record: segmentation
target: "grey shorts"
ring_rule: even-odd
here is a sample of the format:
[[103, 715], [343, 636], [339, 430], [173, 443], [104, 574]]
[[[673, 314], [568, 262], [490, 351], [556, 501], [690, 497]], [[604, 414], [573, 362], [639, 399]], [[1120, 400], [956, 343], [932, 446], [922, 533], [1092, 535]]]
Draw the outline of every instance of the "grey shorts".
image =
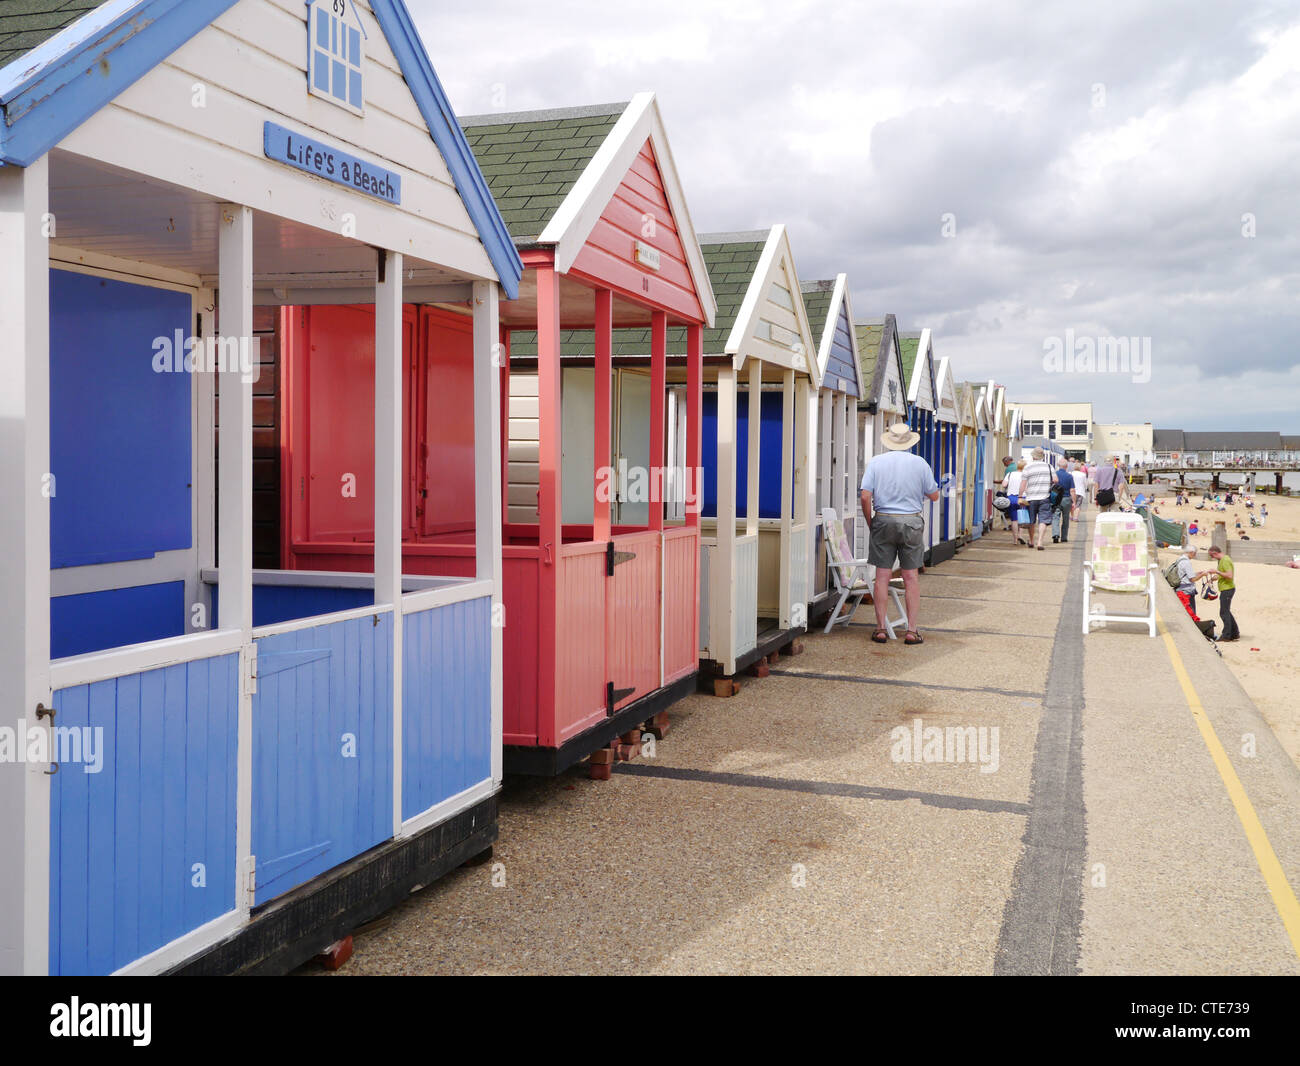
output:
[[922, 515], [894, 515], [875, 513], [872, 519], [868, 552], [868, 561], [876, 567], [893, 570], [896, 558], [898, 567], [905, 570], [916, 570], [922, 565], [924, 553], [924, 521]]

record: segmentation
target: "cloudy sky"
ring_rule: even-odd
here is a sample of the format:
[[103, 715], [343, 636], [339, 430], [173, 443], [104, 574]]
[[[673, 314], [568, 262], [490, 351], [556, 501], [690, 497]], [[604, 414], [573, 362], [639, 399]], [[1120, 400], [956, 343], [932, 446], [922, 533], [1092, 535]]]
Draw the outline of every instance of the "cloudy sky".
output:
[[[894, 312], [903, 328], [930, 327], [961, 378], [999, 380], [1016, 400], [1091, 400], [1096, 421], [1151, 421], [1160, 427], [1300, 429], [1300, 4], [1245, 0], [1224, 3], [1159, 0], [1053, 5], [1025, 1], [847, 3], [673, 0], [635, 6], [578, 0], [464, 6], [409, 0], [429, 51], [459, 113], [470, 114], [619, 101], [647, 88], [657, 93], [698, 231], [787, 226], [803, 280], [847, 272], [859, 317]], [[1080, 354], [1103, 338], [1132, 338], [1128, 363], [1115, 373], [1048, 368], [1046, 354], [1063, 349], [1068, 334]]]

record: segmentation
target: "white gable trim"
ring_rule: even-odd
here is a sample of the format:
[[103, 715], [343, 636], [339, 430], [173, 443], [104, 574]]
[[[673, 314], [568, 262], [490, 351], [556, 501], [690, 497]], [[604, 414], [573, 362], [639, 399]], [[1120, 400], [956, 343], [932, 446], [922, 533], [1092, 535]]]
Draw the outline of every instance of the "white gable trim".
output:
[[778, 365], [790, 367], [810, 378], [815, 389], [820, 387], [821, 376], [818, 357], [805, 357], [802, 368], [794, 367], [791, 359], [771, 358], [766, 353], [775, 353], [775, 347], [755, 340], [753, 332], [767, 293], [783, 267], [786, 271], [804, 353], [815, 353], [817, 349], [808, 320], [798, 276], [791, 256], [785, 225], [777, 224], [772, 227], [724, 348], [724, 353], [732, 357], [734, 369], [740, 370], [748, 356], [752, 355]]
[[[957, 424], [962, 421], [959, 406], [959, 401], [954, 385], [949, 357], [945, 356], [940, 359], [936, 373], [936, 383], [935, 404], [936, 416], [946, 422]], [[945, 415], [943, 401], [945, 396], [951, 400], [951, 415]]]
[[647, 140], [651, 142], [672, 214], [707, 325], [714, 325], [716, 302], [654, 93], [645, 92], [635, 95], [538, 238], [538, 244], [554, 244], [556, 269], [565, 274], [573, 265], [599, 219]]
[[[930, 384], [931, 404], [935, 403], [934, 377], [932, 371], [930, 336], [930, 328], [924, 328], [918, 343], [916, 358], [912, 374], [912, 378], [908, 386], [908, 400], [910, 404], [915, 405], [919, 403], [922, 372], [926, 374]], [[928, 410], [935, 410], [934, 406], [928, 407], [921, 403], [922, 408]]]

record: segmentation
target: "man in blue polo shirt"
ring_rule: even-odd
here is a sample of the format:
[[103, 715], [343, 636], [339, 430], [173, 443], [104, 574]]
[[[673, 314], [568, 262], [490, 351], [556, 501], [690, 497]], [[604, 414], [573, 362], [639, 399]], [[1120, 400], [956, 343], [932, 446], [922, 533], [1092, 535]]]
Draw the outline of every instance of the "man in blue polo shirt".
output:
[[869, 461], [861, 486], [861, 507], [870, 532], [868, 562], [876, 568], [873, 595], [877, 626], [871, 639], [877, 643], [887, 643], [888, 635], [885, 623], [889, 584], [896, 561], [903, 573], [907, 627], [904, 644], [917, 645], [924, 642], [918, 631], [919, 591], [918, 572], [924, 557], [924, 525], [922, 510], [925, 501], [939, 499], [939, 489], [928, 462], [909, 451], [921, 438], [900, 420], [881, 434], [884, 451]]

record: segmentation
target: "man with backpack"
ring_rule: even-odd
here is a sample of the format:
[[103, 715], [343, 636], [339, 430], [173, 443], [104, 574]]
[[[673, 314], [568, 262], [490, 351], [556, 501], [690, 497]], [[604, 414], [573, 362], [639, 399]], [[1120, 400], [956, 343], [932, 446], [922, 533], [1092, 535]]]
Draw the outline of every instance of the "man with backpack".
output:
[[1075, 480], [1069, 469], [1069, 460], [1063, 457], [1059, 459], [1050, 497], [1053, 509], [1052, 522], [1052, 539], [1054, 543], [1068, 543], [1068, 536], [1071, 514], [1077, 505]]
[[1196, 620], [1195, 601], [1198, 580], [1212, 574], [1217, 574], [1216, 570], [1197, 571], [1193, 563], [1198, 549], [1192, 544], [1180, 549], [1180, 558], [1163, 572], [1167, 581], [1175, 590], [1191, 615]]

